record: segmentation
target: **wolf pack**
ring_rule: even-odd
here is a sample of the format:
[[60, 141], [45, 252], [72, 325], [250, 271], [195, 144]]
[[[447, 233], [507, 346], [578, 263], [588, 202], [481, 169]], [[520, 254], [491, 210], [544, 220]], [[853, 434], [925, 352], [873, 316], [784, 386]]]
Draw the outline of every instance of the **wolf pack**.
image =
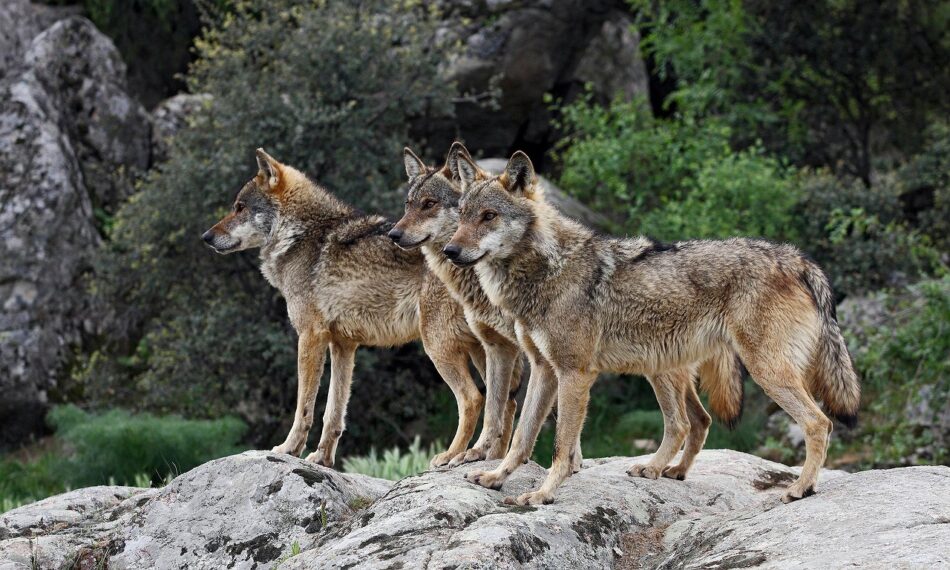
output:
[[[860, 401], [860, 384], [836, 318], [834, 296], [824, 271], [794, 246], [757, 239], [693, 240], [666, 244], [650, 238], [605, 236], [560, 213], [546, 198], [530, 158], [516, 151], [500, 174], [483, 171], [461, 143], [455, 142], [441, 166], [429, 166], [408, 148], [404, 150], [407, 190], [404, 216], [397, 222], [359, 212], [296, 169], [257, 149], [257, 174], [241, 188], [228, 214], [201, 237], [219, 254], [259, 247], [262, 275], [285, 297], [289, 319], [298, 335], [297, 402], [292, 428], [274, 452], [300, 455], [306, 447], [327, 352], [330, 356], [330, 384], [319, 444], [306, 459], [331, 468], [344, 425], [358, 346], [395, 346], [418, 340], [456, 398], [459, 422], [449, 448], [431, 459], [432, 468], [446, 468], [484, 460], [502, 460], [463, 474], [470, 483], [497, 490], [531, 455], [541, 427], [556, 405], [556, 428], [552, 464], [540, 488], [504, 501], [520, 505], [550, 504], [562, 482], [582, 468], [581, 434], [593, 384], [601, 371], [644, 376], [653, 388], [665, 423], [657, 452], [627, 469], [630, 477], [684, 479], [705, 442], [712, 421], [699, 396], [705, 392], [712, 413], [729, 428], [742, 416], [744, 372], [802, 428], [807, 453], [800, 475], [781, 495], [785, 503], [814, 494], [833, 425], [828, 415], [853, 426]], [[521, 413], [514, 425], [525, 364], [530, 369]], [[470, 447], [482, 411], [482, 431]], [[473, 370], [484, 380], [484, 394], [478, 388]]]

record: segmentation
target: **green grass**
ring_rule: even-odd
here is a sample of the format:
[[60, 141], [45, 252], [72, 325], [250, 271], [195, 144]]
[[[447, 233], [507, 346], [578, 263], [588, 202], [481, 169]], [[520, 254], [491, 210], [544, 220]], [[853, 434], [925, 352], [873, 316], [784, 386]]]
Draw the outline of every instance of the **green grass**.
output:
[[428, 469], [429, 462], [433, 456], [442, 451], [443, 447], [438, 441], [424, 448], [418, 435], [408, 449], [404, 451], [396, 447], [383, 451], [381, 455], [373, 447], [367, 455], [347, 457], [342, 460], [343, 470], [350, 473], [357, 473], [379, 478], [391, 480], [398, 480], [408, 476], [415, 475]]
[[165, 484], [176, 475], [212, 459], [239, 452], [244, 449], [239, 442], [245, 430], [244, 424], [233, 417], [216, 420], [188, 420], [175, 416], [160, 417], [148, 414], [132, 414], [123, 410], [114, 410], [101, 414], [88, 413], [74, 406], [62, 406], [52, 409], [47, 420], [57, 430], [52, 444], [44, 446], [44, 451], [29, 459], [0, 456], [0, 513], [78, 487], [107, 484], [146, 487]]

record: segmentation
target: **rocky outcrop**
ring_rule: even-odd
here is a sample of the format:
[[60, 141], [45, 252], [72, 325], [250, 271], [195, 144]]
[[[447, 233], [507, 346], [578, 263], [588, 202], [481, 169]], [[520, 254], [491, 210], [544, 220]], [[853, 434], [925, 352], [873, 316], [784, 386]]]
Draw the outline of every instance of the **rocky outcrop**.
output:
[[[518, 148], [540, 158], [552, 144], [551, 115], [544, 94], [570, 99], [583, 92], [589, 84], [594, 96], [603, 101], [619, 96], [630, 99], [648, 93], [648, 73], [639, 52], [639, 37], [633, 29], [631, 16], [620, 3], [604, 0], [528, 0], [524, 1], [445, 2], [445, 24], [436, 37], [445, 45], [462, 45], [460, 52], [450, 57], [442, 73], [444, 79], [456, 82], [463, 95], [456, 107], [456, 117], [449, 123], [430, 122], [422, 126], [435, 148], [447, 148], [454, 138], [461, 137], [469, 146], [491, 154], [505, 155]], [[494, 109], [483, 104], [493, 91], [496, 96]]]
[[56, 21], [79, 11], [77, 7], [59, 7], [33, 4], [28, 0], [4, 0], [0, 5], [0, 79], [16, 69], [21, 63], [22, 56], [29, 46], [33, 38]]
[[[539, 180], [544, 193], [545, 199], [556, 207], [564, 214], [594, 228], [607, 229], [609, 222], [606, 217], [590, 209], [583, 204], [560, 189], [544, 176], [539, 176]], [[494, 174], [501, 174], [507, 164], [507, 159], [497, 158], [486, 158], [477, 161], [478, 165], [483, 169]]]
[[153, 161], [158, 162], [166, 160], [170, 141], [173, 136], [187, 125], [188, 117], [196, 113], [211, 102], [211, 96], [206, 94], [187, 94], [183, 93], [174, 96], [160, 103], [151, 113], [153, 130], [152, 131], [152, 145]]
[[95, 329], [82, 280], [90, 254], [100, 241], [96, 214], [106, 214], [131, 190], [130, 172], [146, 169], [150, 160], [150, 126], [147, 114], [124, 90], [125, 67], [110, 40], [85, 19], [73, 16], [55, 23], [32, 40], [13, 71], [0, 81], [0, 257], [4, 260], [0, 268], [0, 444], [16, 442], [41, 427], [46, 397], [83, 333]]
[[107, 487], [81, 489], [0, 515], [0, 568], [67, 567], [77, 561], [114, 568], [352, 568], [488, 568], [641, 567], [682, 568], [898, 566], [937, 567], [950, 563], [950, 467], [919, 467], [857, 473], [823, 472], [819, 494], [785, 506], [778, 501], [783, 488], [797, 476], [796, 469], [732, 451], [703, 451], [687, 481], [634, 479], [624, 473], [634, 458], [585, 460], [584, 469], [564, 483], [553, 506], [517, 507], [503, 504], [503, 496], [520, 493], [540, 483], [545, 471], [532, 462], [514, 474], [501, 493], [470, 484], [461, 477], [470, 466], [425, 473], [393, 483], [357, 475], [343, 474], [285, 455], [254, 451], [210, 462], [179, 477], [162, 490]]

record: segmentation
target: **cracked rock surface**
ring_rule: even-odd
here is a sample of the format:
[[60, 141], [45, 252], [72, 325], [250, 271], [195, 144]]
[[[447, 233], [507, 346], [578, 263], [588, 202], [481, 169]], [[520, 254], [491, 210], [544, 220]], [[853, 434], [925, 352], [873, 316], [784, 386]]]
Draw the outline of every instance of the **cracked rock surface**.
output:
[[499, 492], [466, 483], [462, 476], [469, 469], [494, 465], [490, 461], [409, 477], [397, 483], [337, 472], [285, 455], [253, 451], [215, 460], [180, 476], [162, 490], [102, 486], [77, 490], [0, 515], [0, 569], [92, 567], [106, 563], [109, 568], [456, 568], [687, 568], [942, 567], [950, 562], [950, 467], [915, 467], [848, 474], [825, 470], [818, 495], [785, 506], [778, 501], [783, 488], [797, 476], [797, 470], [736, 451], [704, 450], [686, 481], [634, 479], [624, 473], [631, 463], [645, 458], [610, 458], [584, 461], [584, 469], [564, 483], [553, 506], [521, 507], [503, 505], [504, 496], [517, 495], [539, 484], [545, 470], [532, 462], [516, 472]]

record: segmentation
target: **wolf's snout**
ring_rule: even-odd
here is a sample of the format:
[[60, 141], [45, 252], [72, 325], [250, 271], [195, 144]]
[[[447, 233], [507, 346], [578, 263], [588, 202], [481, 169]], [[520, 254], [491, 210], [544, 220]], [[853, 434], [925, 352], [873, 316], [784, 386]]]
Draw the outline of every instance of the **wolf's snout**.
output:
[[393, 242], [399, 242], [402, 238], [404, 234], [403, 230], [394, 227], [393, 229], [389, 231], [388, 235]]
[[461, 253], [462, 249], [458, 246], [453, 244], [449, 244], [444, 247], [443, 252], [449, 260], [454, 260], [458, 258]]
[[211, 245], [214, 240], [214, 235], [210, 229], [202, 234], [201, 239], [207, 244]]

